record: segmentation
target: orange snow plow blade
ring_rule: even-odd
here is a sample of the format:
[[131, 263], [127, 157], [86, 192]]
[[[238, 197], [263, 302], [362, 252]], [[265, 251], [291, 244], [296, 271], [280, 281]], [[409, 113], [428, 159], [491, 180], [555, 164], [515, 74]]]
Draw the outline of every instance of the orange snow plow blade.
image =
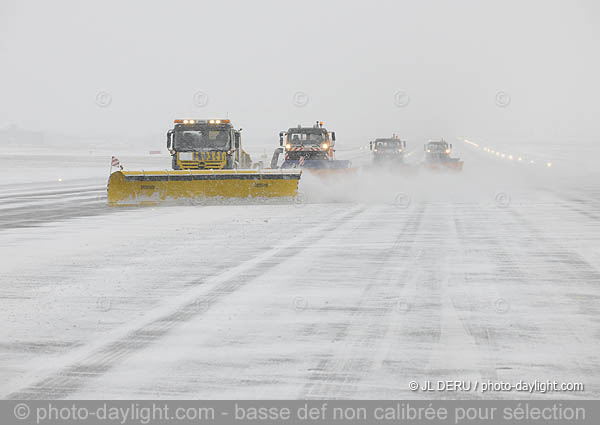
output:
[[462, 171], [463, 167], [463, 161], [447, 161], [449, 162], [424, 163], [425, 168], [433, 170], [443, 170]]

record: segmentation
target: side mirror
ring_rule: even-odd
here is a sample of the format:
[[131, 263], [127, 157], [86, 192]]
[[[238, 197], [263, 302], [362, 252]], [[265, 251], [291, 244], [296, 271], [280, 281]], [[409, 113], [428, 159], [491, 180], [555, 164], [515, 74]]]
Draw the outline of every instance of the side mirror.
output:
[[403, 144], [403, 148], [406, 148], [406, 141], [403, 141], [402, 144]]
[[167, 148], [169, 151], [173, 150], [173, 130], [169, 130], [167, 133]]
[[240, 147], [240, 135], [241, 134], [237, 133], [235, 135], [234, 145], [236, 149], [239, 149]]
[[453, 146], [452, 145], [451, 143], [449, 146], [451, 150]]
[[373, 144], [372, 140], [369, 144], [370, 148], [370, 150], [373, 150]]
[[331, 133], [332, 141], [336, 141], [336, 137], [335, 132], [333, 132]]
[[283, 146], [283, 134], [281, 131], [279, 134], [279, 138], [280, 146]]

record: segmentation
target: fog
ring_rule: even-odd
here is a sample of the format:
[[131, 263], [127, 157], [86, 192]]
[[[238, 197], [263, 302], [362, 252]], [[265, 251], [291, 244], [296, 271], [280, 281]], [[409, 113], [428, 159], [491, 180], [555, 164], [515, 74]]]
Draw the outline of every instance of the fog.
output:
[[415, 145], [429, 138], [473, 137], [503, 143], [596, 141], [599, 130], [600, 61], [598, 20], [600, 7], [595, 1], [495, 1], [364, 2], [359, 5], [347, 2], [279, 2], [275, 1], [169, 2], [21, 2], [4, 0], [0, 6], [0, 53], [2, 60], [0, 127], [47, 133], [47, 140], [100, 139], [105, 146], [124, 141], [156, 147], [164, 145], [164, 134], [175, 118], [229, 117], [237, 128], [242, 127], [247, 146], [270, 148], [277, 145], [277, 132], [299, 123], [308, 124], [320, 119], [339, 136], [338, 149], [366, 144], [370, 139], [396, 133]]
[[[15, 400], [277, 399], [446, 400], [565, 400], [600, 400], [600, 143], [600, 38], [600, 3], [593, 1], [321, 1], [163, 1], [0, 1], [0, 259], [0, 372], [0, 397]], [[179, 150], [179, 135], [200, 126], [181, 125], [168, 152], [165, 138], [175, 119], [230, 119], [243, 136], [202, 128], [202, 143]], [[280, 144], [279, 131], [320, 121], [336, 134], [312, 144]], [[428, 391], [423, 384], [468, 382], [510, 385], [508, 391]], [[512, 391], [519, 382], [574, 384], [563, 391]], [[18, 402], [6, 417], [18, 416], [28, 404]], [[402, 140], [368, 143], [395, 134]], [[428, 138], [448, 142], [423, 146]]]

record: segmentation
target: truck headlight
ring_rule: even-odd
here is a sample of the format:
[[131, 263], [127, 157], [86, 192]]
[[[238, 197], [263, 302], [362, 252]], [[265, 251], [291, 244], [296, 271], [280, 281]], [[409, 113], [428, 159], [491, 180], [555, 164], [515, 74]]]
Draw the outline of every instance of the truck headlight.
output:
[[193, 161], [194, 159], [194, 152], [181, 152], [177, 155], [179, 156], [179, 160], [184, 161]]
[[321, 145], [322, 149], [327, 150], [328, 148], [328, 144], [326, 143], [324, 143]]
[[291, 148], [291, 144], [286, 144], [286, 150], [290, 150]]

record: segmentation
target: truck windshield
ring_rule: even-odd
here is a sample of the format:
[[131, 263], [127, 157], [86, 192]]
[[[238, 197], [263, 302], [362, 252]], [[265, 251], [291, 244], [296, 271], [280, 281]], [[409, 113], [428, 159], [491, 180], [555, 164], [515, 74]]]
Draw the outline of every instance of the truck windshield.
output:
[[376, 148], [379, 149], [383, 150], [390, 149], [398, 149], [401, 147], [399, 142], [397, 141], [379, 141], [381, 142], [376, 142]]
[[319, 144], [325, 141], [325, 135], [322, 133], [307, 133], [293, 132], [289, 134], [289, 140], [291, 144]]
[[176, 131], [175, 134], [175, 148], [180, 151], [193, 150], [227, 150], [230, 145], [230, 133], [228, 129], [215, 129], [204, 128], [200, 129], [195, 129]]
[[432, 152], [444, 152], [448, 149], [447, 145], [443, 144], [440, 144], [436, 143], [437, 144], [429, 144], [427, 145], [427, 149]]

